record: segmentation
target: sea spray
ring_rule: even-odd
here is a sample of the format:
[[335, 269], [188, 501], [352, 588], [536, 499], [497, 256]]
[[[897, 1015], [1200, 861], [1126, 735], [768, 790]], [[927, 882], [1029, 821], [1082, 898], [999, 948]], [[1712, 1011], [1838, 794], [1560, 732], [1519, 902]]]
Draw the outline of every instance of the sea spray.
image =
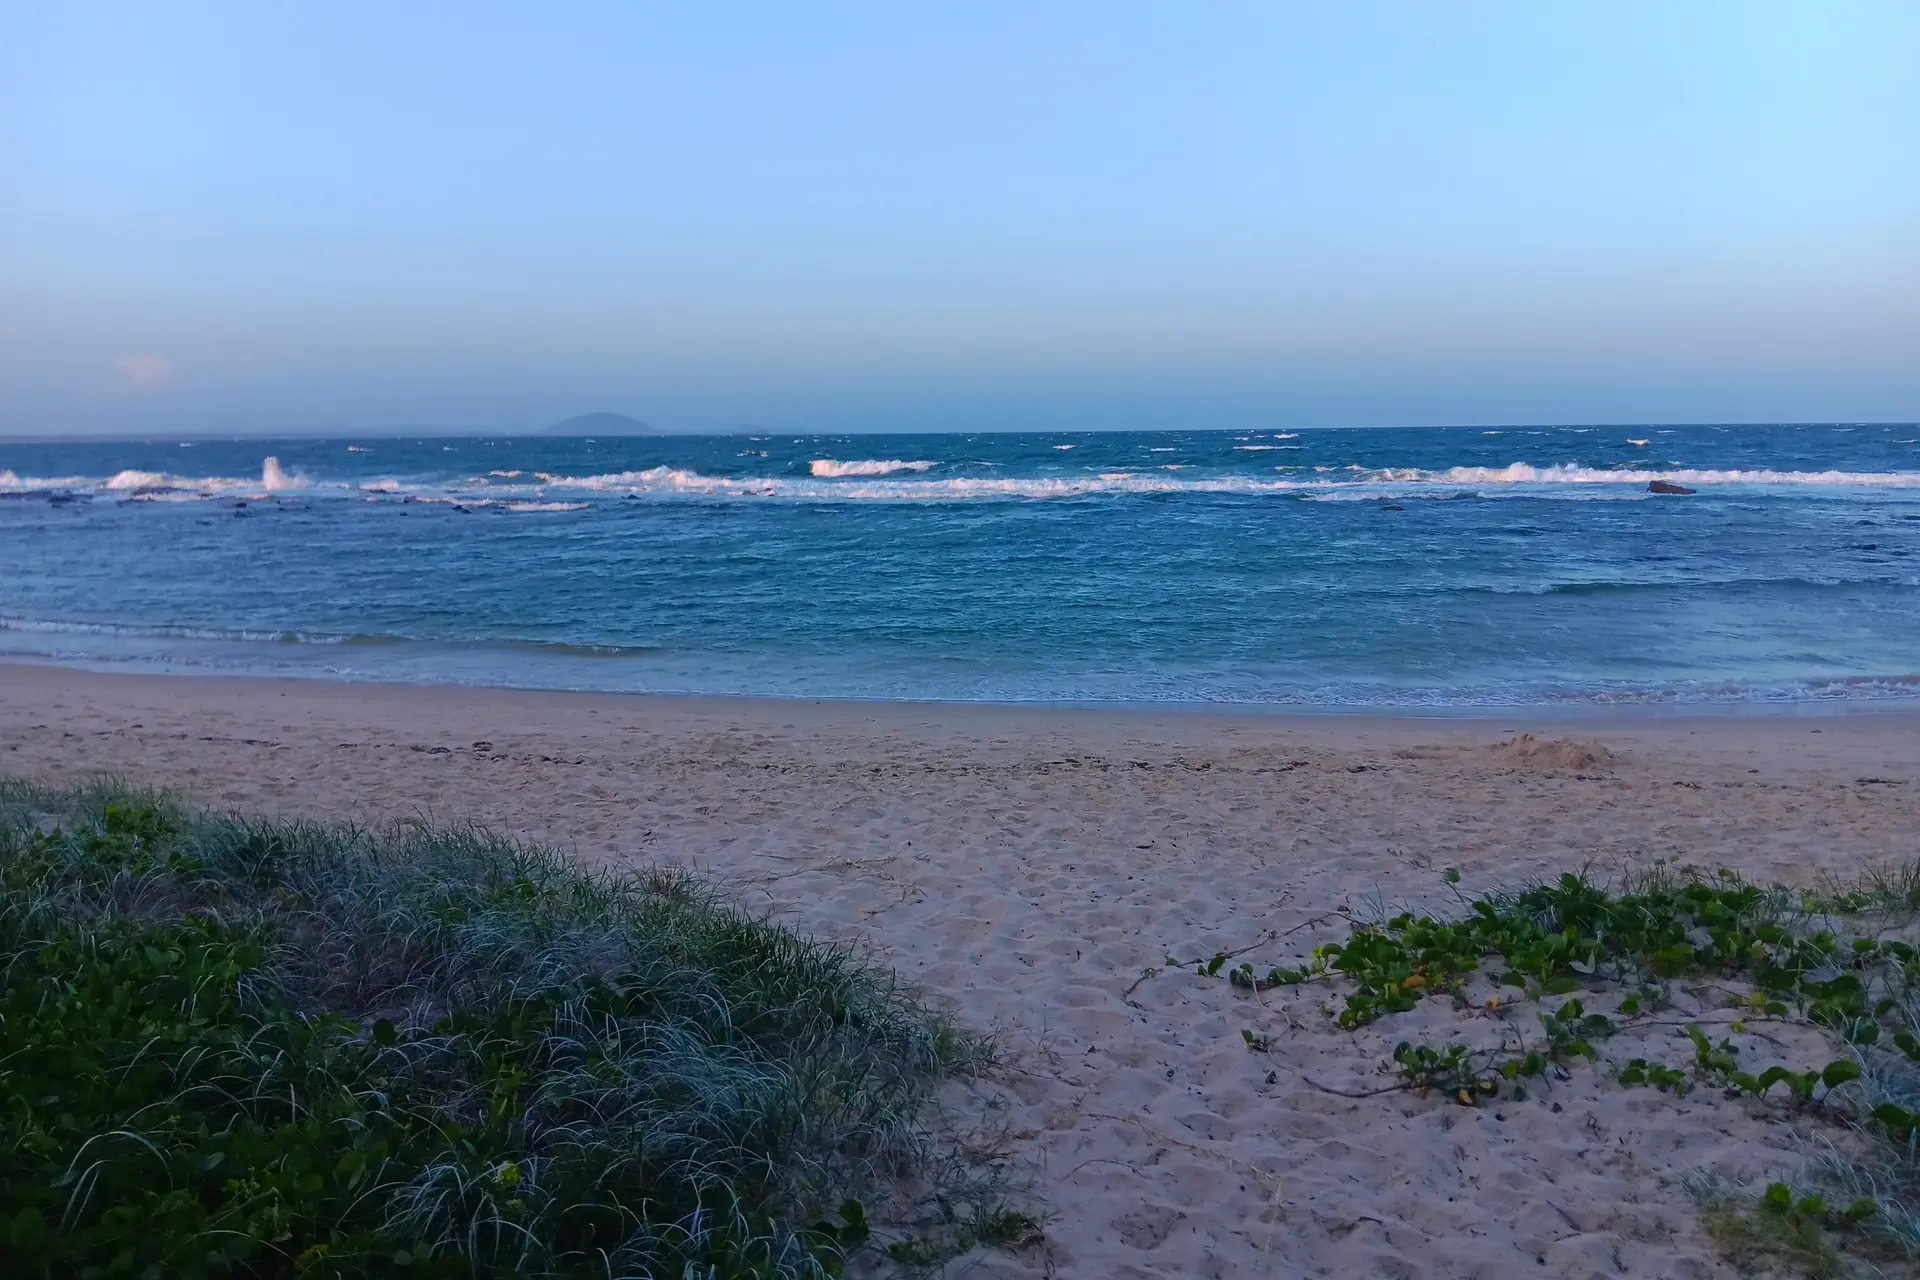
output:
[[269, 491], [297, 490], [306, 487], [307, 482], [305, 477], [299, 473], [289, 474], [283, 471], [277, 457], [272, 455], [265, 457], [262, 469], [261, 486]]

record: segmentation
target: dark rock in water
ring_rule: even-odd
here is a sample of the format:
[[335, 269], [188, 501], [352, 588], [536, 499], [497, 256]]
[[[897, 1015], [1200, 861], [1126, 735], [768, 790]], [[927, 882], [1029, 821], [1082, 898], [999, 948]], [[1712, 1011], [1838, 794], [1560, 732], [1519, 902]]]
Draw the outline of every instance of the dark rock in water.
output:
[[1692, 495], [1696, 493], [1694, 489], [1660, 480], [1652, 480], [1648, 486], [1649, 492], [1657, 494], [1678, 495]]
[[1382, 505], [1381, 510], [1386, 511], [1404, 511], [1405, 509], [1402, 505], [1389, 503]]

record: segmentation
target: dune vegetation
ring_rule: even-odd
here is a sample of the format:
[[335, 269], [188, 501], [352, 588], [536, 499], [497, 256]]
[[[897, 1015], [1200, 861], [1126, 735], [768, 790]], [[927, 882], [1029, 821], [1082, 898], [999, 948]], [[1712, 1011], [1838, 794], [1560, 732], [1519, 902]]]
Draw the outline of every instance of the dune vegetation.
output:
[[[1744, 1190], [1698, 1174], [1690, 1179], [1710, 1232], [1737, 1263], [1767, 1261], [1820, 1277], [1920, 1263], [1920, 863], [1813, 890], [1751, 883], [1736, 873], [1657, 863], [1610, 886], [1573, 872], [1526, 888], [1468, 896], [1448, 869], [1456, 910], [1349, 916], [1349, 935], [1263, 973], [1226, 955], [1169, 961], [1254, 995], [1277, 988], [1324, 987], [1323, 1014], [1345, 1029], [1381, 1024], [1438, 1000], [1459, 1013], [1453, 1036], [1400, 1040], [1382, 1071], [1396, 1082], [1351, 1097], [1414, 1090], [1475, 1107], [1537, 1099], [1576, 1070], [1599, 1070], [1622, 1087], [1652, 1089], [1761, 1110], [1795, 1125], [1807, 1157], [1791, 1178]], [[1250, 1029], [1241, 1033], [1250, 1051], [1270, 1052], [1270, 1037]]]
[[943, 1078], [982, 1066], [991, 1046], [961, 1034], [862, 959], [741, 911], [680, 874], [592, 875], [551, 853], [469, 829], [258, 820], [203, 812], [115, 784], [56, 791], [7, 781], [0, 788], [0, 1238], [13, 1276], [432, 1275], [799, 1277], [838, 1275], [856, 1255], [887, 1255], [866, 1217], [877, 1203], [911, 1226], [887, 1243], [909, 1264], [1033, 1233], [1033, 1220], [1004, 1206], [992, 1164], [944, 1134], [933, 1098]]

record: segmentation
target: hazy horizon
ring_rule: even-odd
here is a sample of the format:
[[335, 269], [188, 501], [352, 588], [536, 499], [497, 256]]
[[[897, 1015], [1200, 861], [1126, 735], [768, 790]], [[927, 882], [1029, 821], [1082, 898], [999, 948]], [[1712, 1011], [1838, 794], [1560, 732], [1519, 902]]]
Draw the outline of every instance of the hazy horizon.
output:
[[1370, 4], [1329, 11], [1271, 6], [981, 6], [940, 14], [880, 6], [478, 9], [453, 17], [355, 3], [302, 14], [217, 3], [159, 10], [109, 2], [19, 13], [0, 52], [0, 436], [525, 434], [581, 412], [619, 411], [671, 434], [1621, 424], [1920, 420], [1920, 80], [1920, 8], [1892, 3], [1554, 6]]
[[[1001, 434], [1019, 435], [1243, 433], [1243, 427], [1045, 427], [942, 429], [890, 428], [805, 429], [774, 424], [722, 427], [703, 430], [660, 430], [619, 433], [554, 433], [545, 427], [483, 431], [470, 428], [414, 425], [264, 429], [253, 431], [220, 430], [126, 431], [0, 434], [0, 440], [18, 444], [73, 442], [110, 443], [146, 443], [179, 439], [240, 442], [433, 439], [504, 440], [571, 439], [634, 440], [742, 436], [770, 436], [824, 439], [849, 436]], [[1920, 418], [1781, 421], [1695, 422], [1660, 421], [1480, 422], [1459, 423], [1294, 425], [1290, 430], [1359, 432], [1420, 430], [1503, 433], [1521, 430], [1632, 430], [1642, 428], [1753, 430], [1787, 427], [1920, 427]]]

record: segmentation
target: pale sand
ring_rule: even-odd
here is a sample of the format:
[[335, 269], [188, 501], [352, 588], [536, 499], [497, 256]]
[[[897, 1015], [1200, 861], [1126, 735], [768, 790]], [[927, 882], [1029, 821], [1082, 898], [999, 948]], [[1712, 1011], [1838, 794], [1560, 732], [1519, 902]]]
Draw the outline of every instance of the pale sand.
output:
[[[981, 1259], [973, 1276], [1726, 1276], [1678, 1179], [1699, 1169], [1751, 1184], [1797, 1164], [1792, 1126], [1737, 1103], [1619, 1088], [1583, 1070], [1533, 1101], [1475, 1110], [1402, 1093], [1351, 1101], [1313, 1087], [1376, 1088], [1394, 1041], [1463, 1025], [1440, 1001], [1354, 1034], [1332, 1028], [1314, 988], [1250, 997], [1185, 971], [1139, 980], [1163, 958], [1241, 948], [1345, 905], [1443, 900], [1439, 868], [1459, 866], [1470, 891], [1591, 864], [1603, 870], [1662, 856], [1796, 882], [1920, 854], [1920, 720], [1909, 714], [1568, 721], [1320, 718], [675, 699], [130, 676], [0, 665], [0, 771], [54, 780], [105, 769], [238, 808], [305, 814], [473, 819], [615, 864], [662, 860], [692, 865], [809, 932], [868, 945], [972, 1027], [1001, 1033], [1014, 1061], [991, 1082], [1049, 1213], [1044, 1249]], [[1488, 749], [1524, 730], [1606, 746], [1611, 761]], [[1249, 952], [1261, 968], [1303, 952], [1329, 925]], [[1636, 1050], [1688, 1060], [1676, 1026]], [[1272, 1036], [1271, 1055], [1243, 1048], [1243, 1027]], [[1817, 1044], [1777, 1047], [1813, 1061]]]

